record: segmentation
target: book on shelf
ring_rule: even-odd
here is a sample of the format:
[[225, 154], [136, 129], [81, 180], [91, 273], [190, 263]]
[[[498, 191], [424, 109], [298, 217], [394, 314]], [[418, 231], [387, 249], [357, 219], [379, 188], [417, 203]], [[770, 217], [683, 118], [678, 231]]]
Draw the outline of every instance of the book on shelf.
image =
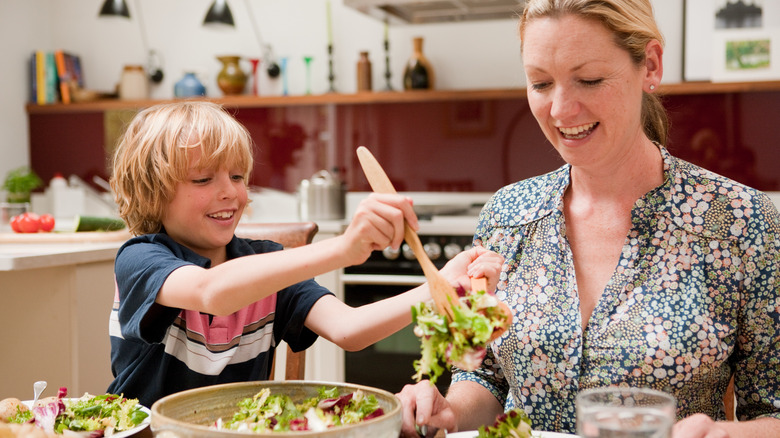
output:
[[53, 52], [46, 52], [45, 57], [45, 103], [49, 104], [59, 102], [58, 80], [55, 57]]
[[33, 52], [28, 65], [28, 76], [30, 84], [29, 91], [30, 89], [29, 102], [32, 103], [37, 103], [37, 62], [36, 58], [37, 54]]
[[76, 87], [83, 88], [84, 81], [79, 56], [72, 54], [60, 49], [52, 52], [37, 50], [33, 52], [30, 62], [30, 102], [42, 105], [58, 102], [71, 103], [73, 99], [73, 91]]
[[45, 51], [37, 50], [34, 54], [35, 58], [36, 76], [35, 75], [36, 93], [36, 103], [40, 105], [46, 104], [46, 85], [45, 81], [46, 75], [46, 62]]
[[71, 74], [68, 70], [65, 58], [65, 53], [61, 50], [57, 50], [54, 52], [56, 64], [59, 83], [60, 96], [62, 103], [67, 104], [71, 103], [70, 89], [71, 85]]

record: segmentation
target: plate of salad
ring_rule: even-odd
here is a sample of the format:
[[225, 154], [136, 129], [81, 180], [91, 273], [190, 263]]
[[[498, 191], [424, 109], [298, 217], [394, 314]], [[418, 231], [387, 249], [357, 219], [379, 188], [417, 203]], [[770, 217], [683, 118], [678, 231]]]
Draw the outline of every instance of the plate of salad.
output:
[[[542, 432], [533, 432], [528, 436], [531, 438], [578, 438], [578, 435], [562, 433], [541, 431]], [[448, 433], [446, 435], [447, 438], [476, 438], [480, 435], [478, 431], [462, 431], [464, 432]]]
[[20, 408], [16, 417], [9, 422], [22, 423], [32, 423], [50, 433], [61, 434], [66, 431], [77, 432], [83, 432], [91, 438], [103, 437], [121, 438], [131, 436], [149, 426], [150, 422], [150, 413], [149, 409], [139, 404], [137, 399], [128, 399], [116, 394], [91, 395], [87, 393], [77, 398], [67, 398], [67, 388], [61, 387], [56, 397], [52, 397], [38, 401], [37, 406], [33, 408], [31, 400], [22, 402], [26, 409]]
[[487, 291], [484, 281], [472, 282], [472, 290], [467, 292], [461, 288], [457, 290], [461, 305], [453, 305], [453, 318], [438, 313], [432, 301], [420, 302], [412, 306], [412, 317], [415, 335], [421, 340], [421, 358], [414, 361], [415, 374], [413, 378], [419, 382], [426, 374], [433, 385], [439, 376], [453, 365], [467, 371], [474, 371], [480, 366], [487, 352], [487, 344], [505, 332], [511, 322], [512, 317], [508, 307], [493, 294]]
[[476, 431], [469, 431], [445, 434], [449, 438], [572, 438], [576, 438], [576, 435], [565, 434], [553, 432], [537, 432], [532, 430], [530, 420], [525, 412], [519, 408], [515, 408], [497, 416], [492, 425], [482, 426]]

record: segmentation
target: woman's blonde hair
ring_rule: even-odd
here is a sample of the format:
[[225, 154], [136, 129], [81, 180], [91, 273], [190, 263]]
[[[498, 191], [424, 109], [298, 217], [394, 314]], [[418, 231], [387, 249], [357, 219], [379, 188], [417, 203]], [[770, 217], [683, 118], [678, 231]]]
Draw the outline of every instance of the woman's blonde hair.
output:
[[120, 214], [134, 235], [154, 233], [161, 231], [164, 208], [173, 197], [177, 183], [185, 181], [189, 170], [189, 150], [200, 148], [201, 156], [197, 167], [207, 169], [224, 167], [241, 169], [247, 185], [253, 165], [253, 142], [246, 128], [217, 104], [203, 101], [186, 101], [156, 105], [140, 112], [134, 117], [121, 138], [113, 156], [113, 168], [110, 182]]
[[[522, 47], [525, 31], [529, 23], [535, 19], [545, 17], [557, 18], [567, 15], [573, 15], [587, 19], [596, 20], [613, 33], [616, 45], [628, 52], [637, 67], [645, 61], [645, 51], [647, 44], [655, 39], [663, 46], [664, 40], [655, 20], [650, 0], [527, 0], [519, 24], [519, 31]], [[658, 96], [654, 94], [644, 93], [642, 104], [642, 123], [645, 134], [653, 141], [665, 145], [668, 137], [669, 123], [667, 114]]]

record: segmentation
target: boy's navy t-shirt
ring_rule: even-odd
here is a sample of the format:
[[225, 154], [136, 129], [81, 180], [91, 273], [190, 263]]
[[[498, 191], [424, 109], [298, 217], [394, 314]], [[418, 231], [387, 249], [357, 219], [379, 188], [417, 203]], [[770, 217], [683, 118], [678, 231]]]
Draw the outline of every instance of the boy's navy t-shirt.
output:
[[[269, 377], [275, 348], [282, 339], [295, 351], [300, 351], [312, 345], [318, 336], [304, 326], [304, 321], [315, 302], [330, 291], [311, 280], [295, 284], [225, 317], [168, 307], [155, 303], [156, 296], [168, 275], [179, 267], [192, 264], [206, 268], [210, 268], [210, 260], [175, 242], [165, 233], [133, 237], [119, 249], [115, 263], [117, 289], [110, 321], [111, 361], [115, 379], [108, 388], [108, 392], [139, 399], [142, 405], [149, 406], [164, 396], [187, 389], [216, 384], [242, 381], [265, 380]], [[235, 236], [226, 247], [228, 260], [243, 256], [281, 250], [282, 246], [272, 241], [240, 239]]]

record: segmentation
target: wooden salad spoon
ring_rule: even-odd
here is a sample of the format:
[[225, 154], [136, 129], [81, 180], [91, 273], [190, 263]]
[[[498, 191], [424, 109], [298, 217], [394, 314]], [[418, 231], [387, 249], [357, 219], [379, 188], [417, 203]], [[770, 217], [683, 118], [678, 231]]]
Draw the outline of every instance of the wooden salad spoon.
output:
[[[429, 286], [430, 292], [438, 313], [448, 316], [452, 321], [454, 317], [452, 305], [462, 305], [454, 288], [447, 279], [443, 277], [427, 255], [418, 235], [406, 222], [404, 232], [404, 239], [411, 248], [422, 268]], [[386, 173], [370, 151], [361, 145], [356, 151], [364, 173], [373, 191], [379, 193], [386, 193], [393, 194], [397, 193]]]

